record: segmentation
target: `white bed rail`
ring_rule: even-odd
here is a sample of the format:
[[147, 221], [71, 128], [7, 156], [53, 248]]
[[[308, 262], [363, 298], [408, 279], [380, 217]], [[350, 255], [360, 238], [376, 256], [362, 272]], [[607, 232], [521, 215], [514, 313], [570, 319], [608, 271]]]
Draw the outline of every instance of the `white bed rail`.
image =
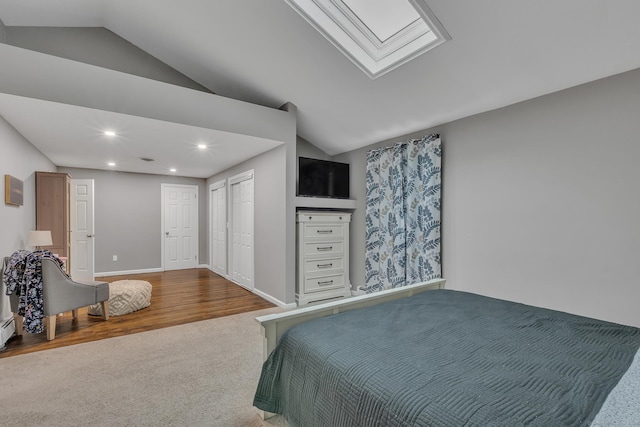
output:
[[427, 291], [444, 288], [445, 279], [434, 279], [434, 280], [364, 295], [347, 298], [302, 308], [282, 313], [268, 315], [257, 317], [256, 321], [260, 323], [263, 337], [263, 359], [265, 360], [275, 347], [277, 342], [284, 332], [297, 325], [313, 319], [324, 317], [355, 309], [376, 305], [385, 302], [408, 297]]

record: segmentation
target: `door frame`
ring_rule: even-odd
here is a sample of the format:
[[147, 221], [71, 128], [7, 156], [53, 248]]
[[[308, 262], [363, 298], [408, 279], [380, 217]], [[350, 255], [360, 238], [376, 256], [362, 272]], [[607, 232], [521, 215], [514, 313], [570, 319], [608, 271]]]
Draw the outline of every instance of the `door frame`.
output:
[[[210, 185], [209, 188], [209, 245], [209, 270], [228, 279], [229, 275], [229, 258], [228, 254], [229, 250], [228, 246], [229, 242], [229, 224], [228, 215], [229, 209], [228, 202], [229, 198], [228, 195], [229, 191], [226, 180], [221, 180]], [[225, 208], [224, 212], [225, 216], [225, 253], [225, 268], [226, 272], [224, 274], [214, 269], [213, 256], [213, 247], [214, 243], [213, 234], [213, 200], [211, 196], [213, 191], [221, 189], [221, 188], [225, 188]]]
[[166, 247], [165, 242], [165, 191], [167, 187], [191, 188], [196, 190], [196, 207], [195, 214], [196, 212], [195, 229], [195, 254], [197, 254], [195, 269], [200, 265], [199, 248], [199, 203], [198, 199], [199, 185], [181, 184], [161, 183], [161, 228], [160, 232], [161, 242], [161, 270], [165, 272], [165, 251]]

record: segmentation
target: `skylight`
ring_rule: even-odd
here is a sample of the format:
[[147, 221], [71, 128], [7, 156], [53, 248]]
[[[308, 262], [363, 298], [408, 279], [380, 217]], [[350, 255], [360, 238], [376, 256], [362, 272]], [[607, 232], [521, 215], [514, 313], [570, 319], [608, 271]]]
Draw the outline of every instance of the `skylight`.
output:
[[449, 39], [449, 36], [423, 0], [285, 0], [313, 26], [369, 76], [373, 79], [403, 64]]
[[343, 0], [343, 3], [375, 34], [381, 43], [385, 41], [417, 20], [422, 19], [413, 6], [406, 0]]

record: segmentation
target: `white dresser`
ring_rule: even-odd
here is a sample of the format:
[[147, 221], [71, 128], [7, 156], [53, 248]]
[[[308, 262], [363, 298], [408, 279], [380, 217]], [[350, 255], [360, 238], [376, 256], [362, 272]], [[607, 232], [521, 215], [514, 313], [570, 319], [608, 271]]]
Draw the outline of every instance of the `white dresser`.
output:
[[298, 211], [297, 216], [298, 229], [297, 242], [297, 283], [296, 298], [299, 306], [321, 301], [351, 296], [351, 288], [349, 280], [349, 225], [351, 217], [351, 213], [332, 211]]

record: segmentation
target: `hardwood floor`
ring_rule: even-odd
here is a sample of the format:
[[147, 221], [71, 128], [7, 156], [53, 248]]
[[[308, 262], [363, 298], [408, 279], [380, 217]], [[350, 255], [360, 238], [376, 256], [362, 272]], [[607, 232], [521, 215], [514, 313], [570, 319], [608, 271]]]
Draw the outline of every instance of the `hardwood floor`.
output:
[[51, 341], [46, 341], [46, 331], [40, 334], [23, 333], [22, 337], [13, 337], [6, 344], [6, 350], [0, 352], [0, 358], [125, 335], [246, 312], [272, 307], [273, 304], [237, 285], [206, 269], [190, 269], [164, 272], [122, 276], [111, 276], [98, 279], [110, 282], [126, 279], [149, 281], [152, 285], [151, 305], [144, 309], [121, 316], [112, 316], [106, 322], [100, 316], [89, 316], [86, 308], [80, 309], [78, 318], [74, 320], [70, 311], [57, 318], [56, 337]]

